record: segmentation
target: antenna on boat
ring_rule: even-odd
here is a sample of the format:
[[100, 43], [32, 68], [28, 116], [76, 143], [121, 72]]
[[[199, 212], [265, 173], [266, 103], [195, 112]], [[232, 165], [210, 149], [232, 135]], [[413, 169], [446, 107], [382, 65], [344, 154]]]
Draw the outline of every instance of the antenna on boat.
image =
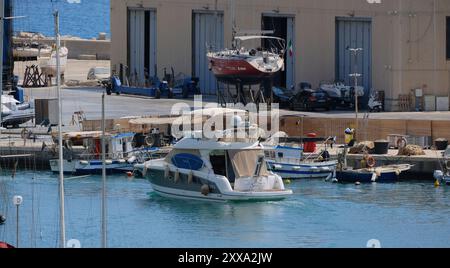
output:
[[236, 29], [236, 15], [235, 13], [236, 9], [235, 0], [230, 0], [230, 7], [231, 21], [232, 39], [232, 48], [234, 49], [236, 48], [235, 37], [237, 32]]
[[60, 43], [59, 20], [59, 11], [55, 9], [54, 13], [55, 31], [56, 55], [56, 70], [57, 94], [59, 111], [58, 112], [58, 140], [59, 162], [59, 185], [60, 207], [60, 247], [65, 248], [66, 244], [65, 221], [65, 212], [64, 201], [65, 197], [64, 192], [64, 178], [63, 157], [62, 134], [62, 112], [61, 89], [61, 83], [60, 79], [61, 74], [60, 65]]

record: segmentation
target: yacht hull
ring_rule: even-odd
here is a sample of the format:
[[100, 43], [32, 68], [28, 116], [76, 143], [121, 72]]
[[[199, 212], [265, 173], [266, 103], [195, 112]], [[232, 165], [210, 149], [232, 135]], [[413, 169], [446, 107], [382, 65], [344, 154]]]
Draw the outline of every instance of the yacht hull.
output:
[[[78, 176], [83, 175], [102, 175], [102, 162], [98, 160], [85, 161], [77, 160], [67, 161], [69, 160], [64, 160], [64, 174], [74, 175]], [[106, 165], [106, 174], [122, 174], [133, 171], [134, 165], [126, 162], [118, 161], [113, 161]], [[59, 160], [55, 159], [56, 160], [50, 160], [50, 164], [52, 172], [59, 173]]]
[[337, 161], [318, 162], [295, 164], [281, 162], [277, 162], [272, 160], [268, 160], [267, 163], [270, 170], [280, 176], [284, 179], [319, 179], [328, 180], [334, 178], [336, 169]]
[[[161, 196], [180, 199], [187, 199], [207, 201], [225, 202], [228, 201], [271, 201], [282, 200], [292, 194], [291, 190], [270, 191], [256, 192], [242, 192], [226, 190], [221, 189], [222, 187], [208, 178], [204, 178], [197, 176], [193, 176], [191, 182], [190, 182], [188, 173], [179, 172], [179, 177], [176, 180], [174, 173], [171, 172], [169, 176], [165, 177], [165, 171], [157, 169], [149, 169], [146, 171], [142, 171], [150, 182], [154, 191]], [[204, 185], [208, 185], [209, 191], [207, 194], [202, 193], [202, 188]]]

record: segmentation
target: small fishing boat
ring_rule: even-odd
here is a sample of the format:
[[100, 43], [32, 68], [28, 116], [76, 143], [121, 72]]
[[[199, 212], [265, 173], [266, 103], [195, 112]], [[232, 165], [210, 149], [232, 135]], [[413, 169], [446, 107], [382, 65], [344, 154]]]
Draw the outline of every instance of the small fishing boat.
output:
[[351, 169], [338, 169], [336, 172], [336, 178], [337, 182], [348, 183], [371, 183], [376, 182], [385, 183], [394, 182], [398, 181], [400, 174], [411, 169], [412, 165], [408, 164], [401, 164], [399, 165], [390, 165], [377, 167], [373, 168]]
[[266, 150], [266, 156], [268, 156], [267, 164], [269, 169], [279, 175], [284, 179], [318, 179], [329, 180], [334, 178], [337, 164], [337, 160], [324, 160], [319, 157], [312, 159], [303, 156], [303, 148], [299, 147], [282, 146], [278, 145], [278, 146]]
[[[102, 152], [101, 145], [101, 131], [95, 131], [93, 132], [76, 132], [66, 133], [63, 137], [63, 141], [67, 157], [63, 160], [64, 174], [81, 175], [102, 174], [102, 167], [103, 163], [101, 157]], [[115, 135], [107, 134], [105, 138], [105, 146], [107, 154], [106, 165], [106, 172], [109, 174], [123, 174], [127, 172], [133, 172], [135, 164], [144, 162], [152, 158], [154, 153], [158, 152], [159, 148], [134, 148], [132, 146], [135, 133], [123, 133]], [[55, 173], [59, 172], [59, 159], [52, 159], [50, 162], [51, 170]], [[77, 155], [73, 152], [76, 146], [80, 146], [84, 149], [81, 154]]]
[[[251, 84], [257, 84], [261, 83], [262, 79], [269, 78], [284, 68], [285, 40], [277, 37], [267, 36], [235, 36], [233, 42], [235, 45], [233, 49], [227, 49], [216, 52], [208, 52], [207, 56], [209, 63], [209, 68], [214, 74], [219, 81], [234, 84], [238, 83]], [[271, 49], [253, 48], [248, 50], [240, 44], [245, 41], [253, 41], [255, 40], [263, 40], [275, 42]]]
[[[57, 68], [56, 61], [57, 56], [55, 50], [53, 50], [50, 56], [46, 57], [40, 57], [38, 60], [39, 65], [43, 73], [48, 76], [56, 77]], [[68, 50], [66, 47], [61, 47], [59, 51], [60, 57], [60, 70], [61, 74], [64, 74], [66, 65], [67, 64]]]
[[285, 188], [281, 177], [268, 170], [264, 154], [264, 148], [259, 142], [228, 139], [206, 139], [193, 133], [186, 136], [174, 145], [174, 149], [163, 159], [152, 160], [140, 165], [136, 165], [136, 169], [149, 180], [154, 191], [160, 195], [175, 198], [215, 201], [249, 201], [280, 200], [286, 198], [294, 192]]

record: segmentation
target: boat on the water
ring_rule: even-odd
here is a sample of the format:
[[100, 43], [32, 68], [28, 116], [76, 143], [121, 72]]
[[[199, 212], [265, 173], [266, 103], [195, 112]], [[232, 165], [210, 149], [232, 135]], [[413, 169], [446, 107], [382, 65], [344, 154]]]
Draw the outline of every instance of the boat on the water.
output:
[[[56, 59], [57, 57], [56, 50], [53, 50], [50, 56], [46, 57], [42, 57], [38, 58], [38, 62], [42, 72], [47, 76], [49, 76], [56, 77], [57, 69]], [[62, 47], [59, 49], [60, 61], [60, 70], [61, 74], [64, 74], [66, 65], [67, 64], [68, 50], [66, 47]]]
[[35, 118], [35, 114], [34, 103], [33, 101], [21, 103], [12, 96], [10, 95], [2, 95], [1, 100], [1, 111], [2, 115], [1, 119], [1, 125], [6, 127], [10, 126], [17, 127], [21, 124], [25, 123]]
[[401, 173], [407, 171], [411, 169], [412, 165], [408, 164], [401, 164], [397, 165], [390, 165], [371, 168], [353, 169], [338, 169], [336, 172], [336, 178], [337, 182], [348, 183], [370, 183], [377, 182], [384, 183], [397, 182]]
[[337, 160], [327, 160], [320, 157], [309, 158], [303, 156], [303, 147], [280, 146], [280, 145], [273, 148], [266, 150], [266, 156], [268, 156], [267, 164], [269, 169], [279, 175], [284, 179], [318, 179], [329, 180], [334, 178], [337, 164]]
[[205, 139], [192, 133], [175, 144], [173, 150], [164, 158], [156, 160], [151, 160], [143, 164], [135, 165], [136, 170], [149, 180], [154, 191], [160, 195], [175, 198], [215, 201], [251, 201], [280, 200], [292, 195], [292, 191], [285, 188], [282, 178], [268, 170], [264, 154], [264, 148], [258, 141], [221, 139]]
[[[213, 52], [208, 52], [207, 56], [209, 63], [209, 68], [214, 74], [219, 81], [232, 84], [260, 84], [263, 79], [270, 78], [284, 68], [285, 40], [277, 37], [267, 36], [236, 36], [233, 40], [235, 44], [234, 48]], [[252, 41], [257, 40], [261, 43], [264, 39], [268, 42], [277, 42], [268, 49], [264, 49], [260, 47], [249, 49], [240, 44], [245, 41]]]
[[[74, 175], [85, 175], [102, 174], [102, 166], [101, 131], [95, 131], [93, 132], [76, 132], [66, 133], [63, 138], [63, 142], [65, 145], [65, 158], [63, 162], [64, 173]], [[106, 134], [105, 140], [106, 156], [106, 170], [107, 174], [123, 174], [127, 172], [133, 172], [135, 164], [144, 162], [152, 158], [154, 153], [158, 152], [159, 148], [134, 148], [132, 146], [135, 133], [123, 133], [115, 135]], [[55, 173], [59, 172], [59, 159], [52, 159], [50, 162], [51, 170]], [[77, 146], [82, 147], [82, 153], [77, 155], [72, 151]]]

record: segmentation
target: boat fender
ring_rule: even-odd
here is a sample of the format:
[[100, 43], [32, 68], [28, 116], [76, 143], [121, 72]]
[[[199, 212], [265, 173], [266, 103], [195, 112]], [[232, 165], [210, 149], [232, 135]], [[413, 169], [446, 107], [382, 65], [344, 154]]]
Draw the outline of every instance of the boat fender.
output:
[[201, 187], [201, 194], [205, 196], [207, 196], [209, 194], [210, 190], [209, 186], [207, 184], [203, 184]]
[[440, 187], [440, 184], [439, 180], [436, 179], [434, 185], [436, 187]]
[[177, 169], [174, 176], [174, 182], [177, 183], [178, 183], [178, 182], [180, 179], [180, 173], [178, 169]]
[[112, 164], [112, 160], [105, 160], [105, 164], [107, 165], [111, 165]]
[[370, 168], [372, 168], [376, 165], [376, 161], [374, 157], [372, 156], [368, 156], [366, 161], [366, 165]]
[[142, 176], [145, 177], [147, 172], [147, 167], [148, 166], [144, 165], [142, 173]]
[[401, 173], [401, 170], [397, 169], [395, 172], [398, 177]]
[[193, 181], [193, 171], [191, 170], [188, 175], [188, 184], [191, 184]]
[[79, 162], [81, 163], [79, 164], [84, 165], [89, 165], [89, 162], [85, 160], [83, 160]]
[[375, 172], [377, 177], [381, 177], [381, 169], [376, 169]]
[[133, 172], [129, 171], [126, 173], [128, 177], [132, 177], [133, 176]]
[[166, 165], [165, 168], [164, 174], [164, 178], [167, 179], [169, 177], [170, 169], [168, 165]]

